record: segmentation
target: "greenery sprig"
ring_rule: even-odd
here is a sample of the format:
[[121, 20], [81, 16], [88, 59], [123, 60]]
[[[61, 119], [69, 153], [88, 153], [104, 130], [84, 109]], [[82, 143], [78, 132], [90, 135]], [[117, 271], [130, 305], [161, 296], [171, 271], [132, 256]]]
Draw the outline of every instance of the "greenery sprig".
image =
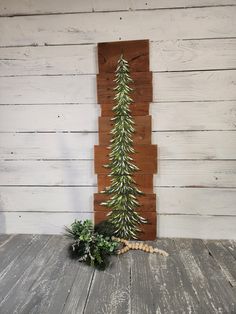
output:
[[[70, 256], [79, 260], [77, 261], [83, 262], [89, 265], [93, 266], [98, 269], [103, 270], [108, 266], [110, 256], [117, 253], [117, 249], [119, 245], [117, 241], [111, 238], [111, 234], [113, 233], [113, 228], [111, 231], [107, 231], [107, 236], [103, 226], [102, 230], [103, 234], [99, 232], [99, 224], [95, 229], [91, 220], [85, 220], [84, 222], [77, 220], [72, 224], [70, 228], [66, 227], [66, 234], [69, 238], [73, 239], [73, 243], [69, 247]], [[105, 227], [106, 229], [111, 228], [108, 223]]]

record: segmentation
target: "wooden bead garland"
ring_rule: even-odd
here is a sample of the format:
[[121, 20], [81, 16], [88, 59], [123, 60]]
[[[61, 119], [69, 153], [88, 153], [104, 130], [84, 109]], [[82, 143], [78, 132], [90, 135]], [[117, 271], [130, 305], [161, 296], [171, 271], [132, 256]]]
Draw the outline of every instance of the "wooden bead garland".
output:
[[152, 246], [145, 244], [142, 242], [131, 242], [127, 240], [119, 238], [113, 237], [112, 236], [112, 240], [122, 243], [124, 245], [122, 249], [118, 250], [117, 254], [119, 255], [125, 253], [131, 249], [136, 250], [141, 250], [148, 253], [159, 253], [159, 254], [164, 256], [168, 256], [169, 254], [163, 250], [161, 250]]

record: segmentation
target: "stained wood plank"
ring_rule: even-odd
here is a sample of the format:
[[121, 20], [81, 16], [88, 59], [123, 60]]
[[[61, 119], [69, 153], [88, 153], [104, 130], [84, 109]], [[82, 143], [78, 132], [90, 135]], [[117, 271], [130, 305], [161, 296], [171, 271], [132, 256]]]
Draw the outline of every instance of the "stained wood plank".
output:
[[107, 270], [103, 272], [96, 271], [94, 276], [87, 302], [84, 312], [86, 314], [95, 313], [127, 313], [129, 310], [130, 268], [130, 263], [129, 254], [125, 254], [124, 256], [119, 257], [115, 257], [111, 259], [111, 264]]
[[[154, 194], [146, 194], [141, 196], [137, 198], [140, 204], [140, 207], [138, 208], [141, 212], [146, 211], [156, 211], [156, 194], [152, 193]], [[103, 211], [107, 210], [108, 213], [109, 211], [110, 210], [100, 204], [105, 201], [110, 197], [107, 196], [109, 195], [96, 193], [95, 195], [94, 193], [94, 210], [99, 211]]]
[[[30, 265], [34, 260], [37, 255], [40, 251], [46, 244], [50, 237], [46, 235], [38, 235], [32, 237], [32, 240], [23, 252], [17, 258], [10, 261], [6, 268], [0, 268], [1, 283], [0, 290], [0, 302], [2, 302], [7, 295], [15, 284]], [[9, 248], [5, 253], [7, 256], [10, 252], [9, 253]], [[20, 236], [17, 235], [16, 238]], [[22, 237], [21, 240], [22, 242]]]
[[[9, 186], [14, 185], [54, 185], [61, 186], [65, 185], [76, 186], [94, 186], [97, 184], [93, 169], [93, 161], [89, 160], [55, 160], [45, 161], [41, 160], [29, 161], [16, 161], [1, 161], [0, 164], [1, 175], [0, 180], [0, 185], [5, 185]], [[215, 161], [195, 160], [163, 160], [159, 165], [158, 174], [154, 178], [154, 186], [163, 187], [167, 186], [192, 187], [235, 187], [235, 182], [236, 162], [220, 160]]]
[[[80, 132], [82, 133], [0, 133], [0, 159], [88, 159], [93, 159], [94, 151], [93, 146], [98, 144], [98, 136], [97, 132], [91, 133]], [[202, 131], [160, 132], [156, 131], [152, 133], [152, 143], [157, 144], [160, 148], [158, 151], [159, 159], [202, 159], [206, 160], [225, 159], [236, 159], [236, 150], [234, 144], [236, 141], [236, 132], [232, 131], [216, 131], [206, 132]], [[107, 134], [107, 145], [110, 137]]]
[[41, 1], [40, 2], [33, 0], [25, 0], [21, 5], [15, 0], [2, 0], [0, 7], [1, 16], [21, 15], [40, 14], [63, 13], [68, 13], [79, 12], [81, 13], [88, 12], [126, 10], [147, 10], [154, 9], [190, 7], [203, 7], [207, 6], [228, 5], [234, 5], [236, 1], [232, 0], [220, 0], [216, 1], [210, 0], [193, 0], [189, 1], [183, 0], [177, 2], [172, 0], [157, 0], [159, 1], [153, 0], [146, 2], [139, 0], [134, 2], [130, 0], [125, 0], [117, 2], [109, 1], [105, 0], [96, 2], [89, 0], [85, 2], [72, 0], [66, 1], [60, 1], [57, 6], [56, 6], [47, 0]]
[[[181, 39], [229, 37], [235, 37], [235, 7], [216, 7], [214, 8], [199, 8], [172, 10], [125, 12], [117, 12], [90, 14], [91, 13], [79, 14], [71, 14], [47, 16], [38, 16], [7, 18], [2, 18], [0, 22], [1, 33], [0, 42], [1, 46], [29, 45], [36, 44], [41, 45], [48, 44], [91, 43], [134, 39], [140, 39], [140, 32], [137, 32], [143, 19], [149, 23], [142, 23], [142, 38], [149, 38], [150, 40], [175, 39]], [[94, 32], [94, 25], [99, 25], [99, 29]], [[108, 33], [107, 31], [107, 25], [111, 25]], [[168, 32], [162, 30], [168, 28]], [[201, 23], [198, 22], [201, 17]]]
[[[100, 74], [115, 73], [117, 66], [117, 61], [120, 57], [121, 53], [129, 64], [129, 68], [131, 73], [135, 76], [134, 72], [149, 72], [149, 40], [137, 40], [135, 41], [122, 41], [102, 43], [98, 43], [98, 58], [99, 74], [98, 78], [100, 79], [104, 76]], [[136, 74], [137, 76], [136, 81], [140, 80], [140, 76]], [[146, 73], [142, 73], [142, 77], [145, 76]], [[109, 78], [109, 76], [106, 77]]]
[[[98, 71], [96, 63], [96, 52], [97, 48], [95, 44], [89, 44], [87, 45], [59, 46], [55, 47], [51, 46], [19, 47], [0, 48], [0, 70], [1, 76], [20, 75], [31, 75], [86, 74], [96, 74]], [[223, 38], [221, 39], [187, 40], [165, 40], [150, 42], [150, 70], [154, 72], [159, 71], [207, 70], [224, 69], [230, 69], [235, 68], [236, 43], [236, 39]]]
[[[131, 94], [132, 100], [135, 102], [151, 102], [153, 98], [152, 81], [152, 72], [133, 72], [129, 74], [132, 78], [134, 82], [129, 85], [133, 90]], [[115, 73], [99, 73], [97, 76], [97, 99], [98, 103], [108, 103], [113, 104], [114, 102], [115, 93], [114, 89], [116, 85], [115, 80]], [[116, 58], [112, 64], [117, 65], [117, 60]], [[116, 64], [115, 61], [116, 60]]]
[[[216, 309], [221, 309], [223, 308], [225, 312], [230, 312], [234, 310], [235, 304], [235, 296], [233, 291], [229, 284], [225, 279], [224, 275], [218, 271], [218, 265], [214, 261], [209, 255], [208, 251], [204, 245], [201, 240], [175, 240], [176, 245], [179, 249], [181, 261], [182, 261], [189, 272], [189, 275], [192, 280], [193, 286], [196, 285], [198, 286], [197, 290], [199, 294], [199, 298], [204, 300], [204, 293], [205, 295], [205, 299], [209, 299], [209, 295], [211, 302], [208, 303], [208, 307], [211, 308], [211, 312], [215, 312]], [[205, 280], [206, 277], [209, 280]]]
[[[130, 155], [133, 160], [133, 163], [139, 168], [139, 172], [141, 173], [148, 174], [153, 174], [157, 172], [157, 146], [155, 145], [134, 145], [135, 154]], [[110, 173], [111, 169], [103, 167], [106, 165], [109, 163], [109, 157], [110, 149], [109, 149], [105, 146], [99, 145], [95, 145], [94, 150], [95, 173], [100, 174], [106, 174]]]
[[[149, 113], [149, 103], [133, 103], [130, 107], [130, 109], [133, 117], [134, 116], [147, 116]], [[104, 117], [110, 116], [114, 116], [114, 112], [112, 110], [112, 104], [100, 104], [101, 108], [101, 116]]]
[[[153, 193], [153, 175], [148, 174], [144, 174], [138, 175], [140, 174], [134, 174], [134, 179], [137, 185], [141, 190], [142, 188], [142, 192], [147, 193]], [[109, 177], [108, 176], [99, 174], [97, 177], [98, 192], [99, 192], [103, 191], [106, 187], [110, 186], [111, 182]]]
[[[157, 225], [157, 217], [156, 212], [152, 211], [138, 211], [141, 216], [146, 219], [147, 223], [145, 224], [140, 225], [140, 229], [141, 231], [138, 236], [138, 239], [141, 240], [154, 240], [156, 239], [157, 231], [156, 227]], [[95, 211], [94, 214], [94, 221], [96, 224], [107, 219], [107, 217], [108, 211], [106, 210], [104, 211]]]
[[220, 241], [210, 241], [205, 240], [204, 242], [210, 253], [213, 258], [219, 266], [221, 269], [226, 278], [232, 287], [234, 287], [234, 290], [236, 290], [236, 261], [235, 259], [230, 253], [222, 244]]
[[[138, 144], [142, 145], [147, 144], [151, 144], [151, 136], [152, 120], [151, 116], [135, 116], [134, 119], [135, 127], [135, 131], [133, 135], [133, 138], [134, 144]], [[99, 144], [102, 145], [109, 145], [111, 138], [110, 132], [113, 126], [113, 122], [110, 117], [99, 117], [98, 125], [99, 133]]]
[[[81, 75], [73, 76], [35, 76], [33, 80], [32, 77], [0, 77], [0, 83], [2, 91], [0, 97], [0, 104], [26, 104], [57, 103], [96, 103], [96, 94], [95, 75]], [[177, 101], [203, 101], [226, 100], [236, 100], [236, 94], [234, 86], [236, 79], [236, 70], [227, 71], [226, 69], [221, 71], [206, 71], [158, 73], [153, 73], [153, 98], [154, 102], [166, 101], [170, 102]], [[144, 84], [143, 90], [137, 87], [137, 100], [142, 101], [150, 101], [151, 92], [149, 87], [146, 89]], [[99, 102], [107, 103], [108, 99], [99, 98]], [[147, 99], [140, 97], [144, 97], [144, 90], [147, 91]]]

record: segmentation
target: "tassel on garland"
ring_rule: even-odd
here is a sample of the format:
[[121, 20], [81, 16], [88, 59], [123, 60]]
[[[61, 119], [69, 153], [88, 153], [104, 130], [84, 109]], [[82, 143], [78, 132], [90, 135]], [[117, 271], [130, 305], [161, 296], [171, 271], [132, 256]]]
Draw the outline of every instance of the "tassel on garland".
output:
[[155, 248], [152, 246], [145, 244], [141, 242], [131, 242], [127, 240], [114, 237], [112, 237], [112, 240], [124, 244], [124, 247], [121, 249], [117, 251], [117, 253], [118, 255], [123, 254], [130, 250], [130, 249], [137, 250], [141, 250], [148, 253], [159, 253], [160, 255], [167, 256], [169, 255], [166, 251]]

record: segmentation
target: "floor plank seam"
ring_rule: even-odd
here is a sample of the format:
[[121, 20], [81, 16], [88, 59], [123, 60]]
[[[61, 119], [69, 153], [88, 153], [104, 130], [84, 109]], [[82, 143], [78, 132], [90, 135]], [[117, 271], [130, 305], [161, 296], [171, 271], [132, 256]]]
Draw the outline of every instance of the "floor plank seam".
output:
[[[225, 280], [229, 283], [230, 287], [233, 288], [235, 287], [235, 278], [228, 272], [225, 269], [218, 260], [212, 252], [210, 248], [208, 246], [206, 241], [203, 241], [203, 242], [205, 246], [208, 251], [209, 254], [214, 261], [215, 263], [221, 271], [224, 276]], [[221, 242], [220, 245], [224, 248], [225, 248], [224, 245], [223, 246]]]
[[[227, 250], [236, 261], [236, 257], [235, 256], [229, 248], [224, 244], [222, 244], [224, 248], [228, 249]], [[234, 241], [235, 243], [236, 246], [236, 241]]]
[[92, 275], [91, 278], [90, 283], [88, 288], [88, 292], [86, 298], [83, 311], [82, 314], [85, 314], [86, 309], [88, 302], [91, 292], [92, 285], [94, 281], [95, 276], [95, 272], [98, 270], [94, 270]]
[[80, 271], [80, 267], [78, 267], [78, 269], [74, 277], [74, 280], [73, 280], [69, 290], [68, 289], [68, 293], [63, 306], [61, 312], [62, 313], [64, 313], [64, 310], [68, 299], [70, 295], [74, 284], [79, 271]]

